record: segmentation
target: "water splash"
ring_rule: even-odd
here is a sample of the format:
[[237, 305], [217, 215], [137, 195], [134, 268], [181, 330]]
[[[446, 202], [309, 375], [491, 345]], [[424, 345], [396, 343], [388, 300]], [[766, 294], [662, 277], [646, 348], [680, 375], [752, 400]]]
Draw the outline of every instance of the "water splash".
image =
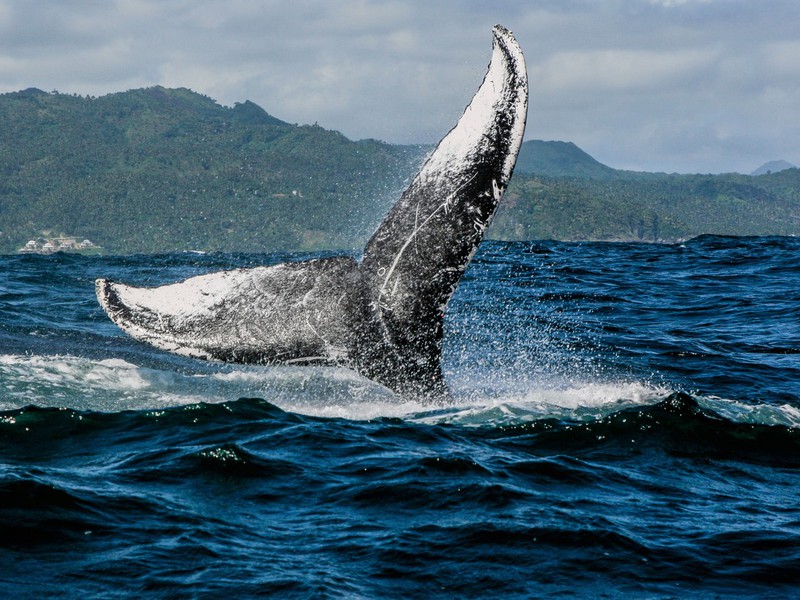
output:
[[[0, 355], [0, 383], [3, 393], [0, 410], [11, 410], [30, 405], [45, 407], [65, 407], [83, 411], [117, 412], [127, 410], [150, 410], [203, 403], [221, 403], [245, 397], [260, 397], [286, 411], [316, 417], [366, 421], [382, 418], [396, 418], [423, 424], [447, 424], [470, 427], [497, 427], [551, 419], [585, 422], [601, 419], [624, 409], [653, 405], [663, 400], [674, 391], [667, 386], [629, 380], [550, 382], [536, 385], [520, 379], [518, 389], [511, 389], [505, 379], [502, 389], [459, 394], [449, 403], [435, 406], [401, 399], [388, 390], [345, 369], [308, 367], [251, 367], [208, 364], [202, 372], [186, 372], [138, 366], [122, 359], [95, 360], [74, 356]], [[695, 396], [702, 407], [734, 422], [800, 427], [800, 410], [790, 405], [747, 404], [712, 396]]]

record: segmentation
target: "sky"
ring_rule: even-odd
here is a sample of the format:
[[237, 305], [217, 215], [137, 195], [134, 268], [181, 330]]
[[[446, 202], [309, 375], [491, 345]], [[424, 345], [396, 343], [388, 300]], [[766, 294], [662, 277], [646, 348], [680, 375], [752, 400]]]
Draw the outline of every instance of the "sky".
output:
[[498, 22], [513, 31], [526, 57], [531, 92], [526, 139], [571, 141], [608, 166], [622, 169], [687, 173], [750, 172], [769, 160], [782, 159], [800, 166], [800, 0], [0, 0], [0, 94], [35, 87], [48, 91], [94, 96], [154, 85], [191, 88], [227, 106], [250, 100], [287, 123], [312, 124], [339, 131], [351, 139], [374, 138], [393, 143], [434, 143], [453, 126], [481, 82], [491, 55], [491, 27]]

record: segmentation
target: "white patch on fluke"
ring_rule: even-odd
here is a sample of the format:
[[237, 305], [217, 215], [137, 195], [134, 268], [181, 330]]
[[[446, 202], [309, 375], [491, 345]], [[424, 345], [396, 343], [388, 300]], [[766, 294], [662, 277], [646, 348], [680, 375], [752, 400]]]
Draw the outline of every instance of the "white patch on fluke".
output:
[[[180, 319], [206, 312], [209, 313], [227, 297], [236, 294], [236, 290], [255, 275], [265, 272], [269, 267], [262, 267], [251, 269], [238, 269], [193, 277], [182, 282], [153, 288], [138, 288], [115, 283], [111, 284], [124, 305], [132, 309], [144, 310]], [[279, 265], [270, 268], [274, 270], [280, 267]]]
[[[491, 127], [498, 112], [498, 106], [505, 106], [507, 111], [523, 116], [516, 121], [508, 139], [510, 150], [507, 155], [502, 177], [507, 180], [511, 174], [524, 136], [527, 106], [527, 93], [521, 95], [508, 78], [508, 72], [524, 74], [526, 70], [524, 57], [516, 40], [501, 28], [496, 26], [492, 58], [485, 79], [456, 126], [441, 140], [436, 150], [420, 171], [419, 177], [437, 176], [443, 172], [457, 172], [467, 170], [481, 145], [487, 143], [483, 133]], [[508, 59], [515, 64], [510, 67], [505, 64]]]

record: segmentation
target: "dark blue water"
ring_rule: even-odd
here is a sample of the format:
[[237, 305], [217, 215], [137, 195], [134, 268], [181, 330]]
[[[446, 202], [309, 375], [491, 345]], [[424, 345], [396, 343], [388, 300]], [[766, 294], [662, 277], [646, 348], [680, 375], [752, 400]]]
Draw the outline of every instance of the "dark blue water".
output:
[[75, 256], [0, 256], [0, 597], [301, 597], [328, 598], [437, 597], [800, 597], [800, 240], [789, 238], [702, 238], [677, 245], [574, 243], [487, 243], [482, 246], [451, 304], [447, 316], [445, 371], [456, 400], [446, 407], [409, 402], [343, 369], [220, 366], [172, 356], [129, 339], [108, 320], [95, 301], [93, 280], [99, 276], [152, 286], [223, 268], [279, 262], [292, 257], [272, 255], [174, 255], [94, 258]]

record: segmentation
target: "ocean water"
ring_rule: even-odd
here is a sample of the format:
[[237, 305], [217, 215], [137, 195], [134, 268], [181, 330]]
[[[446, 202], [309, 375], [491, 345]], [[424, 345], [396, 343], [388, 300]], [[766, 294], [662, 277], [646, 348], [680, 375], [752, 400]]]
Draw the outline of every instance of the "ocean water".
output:
[[173, 356], [131, 340], [111, 323], [95, 301], [93, 280], [102, 276], [140, 285], [156, 285], [223, 268], [268, 264], [309, 255], [178, 254], [116, 257], [0, 255], [0, 597], [245, 597], [350, 598], [589, 597], [593, 598], [800, 597], [800, 239], [703, 237], [674, 245], [536, 242], [483, 244], [447, 310], [444, 367], [455, 400], [447, 406], [406, 401], [344, 369], [220, 365]]

